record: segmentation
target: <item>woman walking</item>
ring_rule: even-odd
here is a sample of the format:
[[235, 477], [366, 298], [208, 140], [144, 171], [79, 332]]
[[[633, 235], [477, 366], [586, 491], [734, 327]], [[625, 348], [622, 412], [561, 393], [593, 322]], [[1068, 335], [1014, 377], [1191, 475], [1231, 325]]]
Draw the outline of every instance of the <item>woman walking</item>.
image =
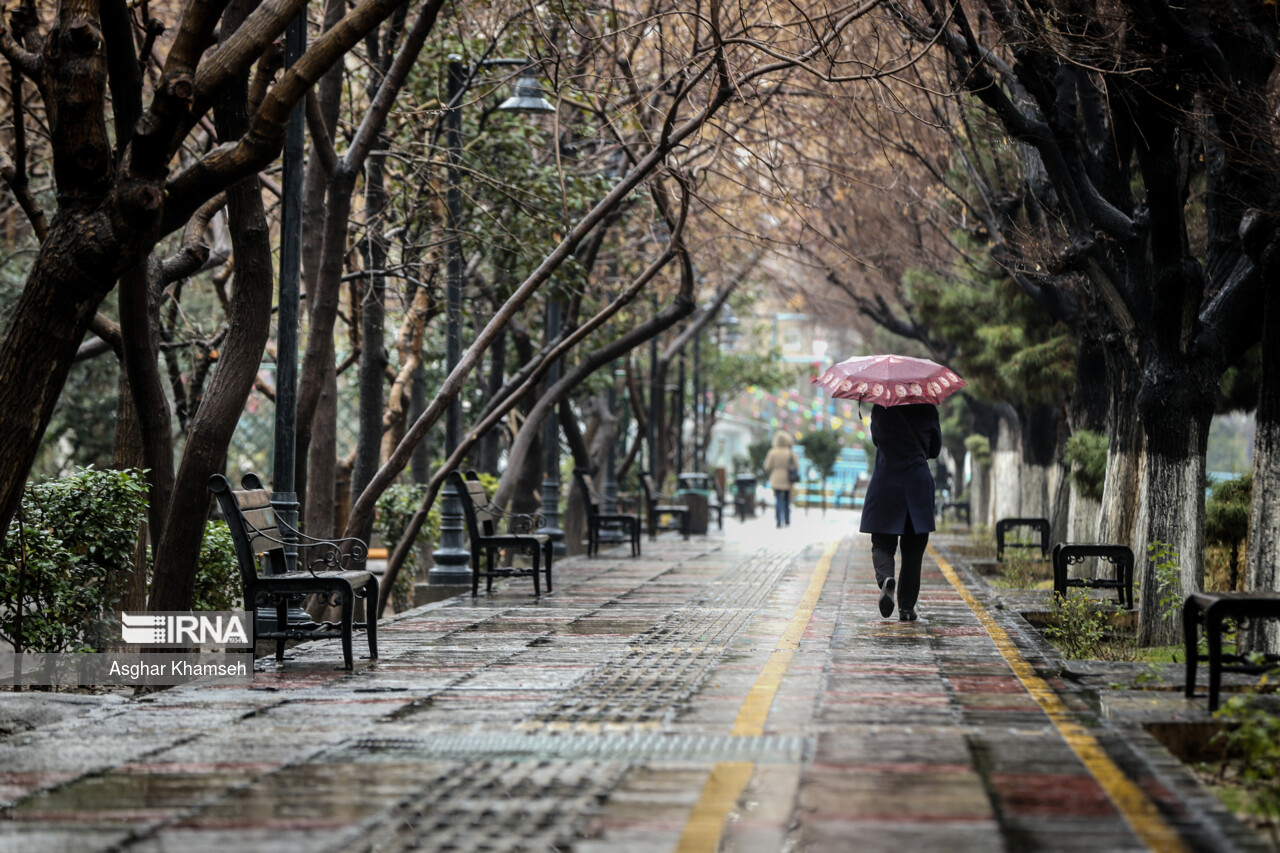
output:
[[764, 469], [775, 497], [775, 515], [778, 529], [790, 525], [790, 496], [794, 482], [792, 476], [793, 470], [798, 481], [799, 460], [793, 448], [793, 440], [790, 434], [780, 430], [773, 438], [772, 445], [765, 458]]
[[[928, 461], [938, 457], [941, 449], [941, 434], [937, 408], [929, 403], [888, 407], [874, 405], [871, 416], [871, 436], [877, 451], [871, 480], [865, 497], [860, 530], [871, 534], [873, 565], [880, 590], [879, 609], [883, 617], [891, 616], [895, 605], [895, 589], [900, 621], [915, 621], [922, 561], [930, 532], [934, 530], [934, 482]], [[901, 565], [895, 581], [894, 556], [900, 545]]]

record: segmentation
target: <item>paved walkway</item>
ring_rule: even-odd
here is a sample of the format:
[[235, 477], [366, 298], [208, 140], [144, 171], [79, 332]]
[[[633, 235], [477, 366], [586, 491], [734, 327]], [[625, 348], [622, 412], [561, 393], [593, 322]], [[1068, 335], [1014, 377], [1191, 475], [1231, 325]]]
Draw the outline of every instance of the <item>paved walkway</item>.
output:
[[937, 537], [926, 568], [917, 624], [880, 619], [867, 539], [857, 535], [854, 515], [813, 513], [780, 533], [765, 519], [685, 542], [668, 534], [633, 561], [620, 549], [562, 563], [554, 594], [537, 601], [515, 584], [477, 601], [465, 596], [409, 612], [379, 627], [383, 659], [342, 673], [333, 643], [298, 647], [280, 668], [266, 660], [252, 688], [178, 688], [135, 701], [113, 703], [0, 741], [0, 851], [183, 851], [574, 851], [578, 853], [841, 851], [1226, 850], [1242, 843], [1187, 785], [1098, 719], [1086, 697], [1053, 678], [1040, 646], [946, 559], [947, 537]]

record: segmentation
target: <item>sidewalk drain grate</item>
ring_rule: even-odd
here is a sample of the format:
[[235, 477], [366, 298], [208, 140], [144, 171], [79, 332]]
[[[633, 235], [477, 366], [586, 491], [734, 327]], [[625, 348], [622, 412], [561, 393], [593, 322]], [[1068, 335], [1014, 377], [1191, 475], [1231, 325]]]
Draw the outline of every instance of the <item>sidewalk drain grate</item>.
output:
[[800, 763], [810, 752], [810, 739], [799, 736], [770, 736], [748, 737], [656, 734], [636, 736], [514, 735], [445, 736], [424, 739], [364, 739], [340, 745], [320, 759], [328, 763], [383, 761], [388, 762], [447, 760], [488, 760], [503, 759], [548, 760], [556, 759], [642, 762], [653, 761], [687, 761], [691, 762], [752, 761], [763, 763]]

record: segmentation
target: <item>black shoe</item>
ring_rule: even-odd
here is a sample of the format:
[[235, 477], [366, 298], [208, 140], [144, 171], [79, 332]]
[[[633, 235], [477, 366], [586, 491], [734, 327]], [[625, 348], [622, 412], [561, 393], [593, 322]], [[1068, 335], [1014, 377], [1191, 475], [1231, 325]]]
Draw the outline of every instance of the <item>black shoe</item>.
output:
[[899, 620], [905, 622], [910, 622], [917, 621], [917, 614], [913, 608], [902, 608], [899, 613]]
[[879, 599], [879, 609], [882, 617], [889, 617], [892, 613], [894, 609], [894, 594], [896, 586], [896, 581], [892, 578], [888, 578], [883, 582]]

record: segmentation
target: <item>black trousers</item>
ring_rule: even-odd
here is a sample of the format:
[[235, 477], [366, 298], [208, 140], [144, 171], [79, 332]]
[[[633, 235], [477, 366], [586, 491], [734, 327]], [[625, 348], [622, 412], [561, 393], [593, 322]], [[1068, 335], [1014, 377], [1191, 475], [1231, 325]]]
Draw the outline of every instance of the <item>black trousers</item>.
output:
[[899, 608], [915, 609], [919, 594], [922, 562], [929, 537], [928, 533], [916, 534], [908, 516], [905, 533], [901, 535], [871, 533], [873, 563], [878, 586], [883, 586], [884, 581], [895, 576], [894, 557], [900, 543], [902, 552], [901, 565], [897, 580], [897, 603]]

